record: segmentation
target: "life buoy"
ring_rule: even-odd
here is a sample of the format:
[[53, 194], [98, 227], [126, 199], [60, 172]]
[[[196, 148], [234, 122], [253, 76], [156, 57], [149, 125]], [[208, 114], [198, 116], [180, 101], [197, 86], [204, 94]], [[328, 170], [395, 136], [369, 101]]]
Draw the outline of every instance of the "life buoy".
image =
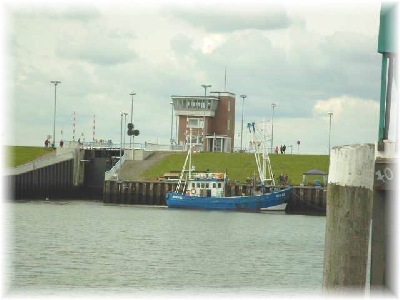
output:
[[191, 191], [192, 194], [195, 194], [196, 192], [195, 188], [194, 190], [193, 188]]

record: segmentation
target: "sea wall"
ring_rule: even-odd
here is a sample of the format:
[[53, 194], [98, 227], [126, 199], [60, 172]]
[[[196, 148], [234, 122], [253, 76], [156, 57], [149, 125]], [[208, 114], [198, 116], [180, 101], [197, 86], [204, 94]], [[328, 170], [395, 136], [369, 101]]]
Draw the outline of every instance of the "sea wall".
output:
[[[111, 180], [104, 183], [103, 202], [106, 203], [140, 205], [166, 205], [166, 196], [168, 192], [175, 190], [177, 183], [170, 183], [158, 181], [128, 181], [120, 182]], [[286, 207], [286, 213], [291, 214], [302, 214], [325, 215], [326, 207], [326, 191], [320, 188], [308, 187], [295, 187]], [[253, 186], [240, 184], [231, 184], [227, 187], [226, 196], [251, 195], [253, 191]]]

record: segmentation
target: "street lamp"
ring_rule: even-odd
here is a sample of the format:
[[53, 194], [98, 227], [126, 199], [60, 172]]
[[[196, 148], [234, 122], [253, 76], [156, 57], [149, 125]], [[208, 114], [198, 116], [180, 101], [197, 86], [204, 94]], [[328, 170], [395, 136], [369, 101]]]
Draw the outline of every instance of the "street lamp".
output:
[[243, 135], [243, 115], [244, 99], [248, 96], [244, 95], [240, 95], [240, 96], [242, 99], [242, 108], [241, 123], [241, 142], [240, 151], [242, 151], [242, 147]]
[[[137, 94], [135, 93], [133, 93], [133, 92], [129, 94], [132, 96], [131, 109], [131, 123], [133, 123], [133, 96]], [[132, 136], [130, 136], [130, 147], [132, 150]]]
[[61, 81], [51, 81], [51, 83], [53, 83], [55, 88], [54, 105], [54, 113], [53, 130], [53, 149], [55, 146], [55, 127], [56, 111], [56, 90], [57, 84], [61, 83]]
[[328, 149], [328, 155], [330, 155], [330, 148], [331, 132], [331, 123], [333, 112], [328, 112], [329, 118], [329, 134]]
[[200, 85], [205, 89], [205, 100], [206, 98], [206, 94], [207, 88], [212, 87], [212, 85], [208, 85], [202, 84], [204, 85]]
[[207, 85], [203, 84], [204, 85], [200, 85], [204, 88], [205, 91], [204, 102], [203, 121], [203, 151], [205, 151], [205, 110], [207, 106], [206, 103], [206, 98], [207, 88], [211, 87], [211, 85]]
[[173, 141], [173, 103], [172, 101], [170, 102], [171, 106], [171, 132], [170, 136], [171, 134], [170, 139], [171, 149], [172, 151]]
[[[124, 128], [126, 128], [126, 120], [128, 113], [124, 113], [126, 112], [122, 113], [124, 114], [125, 118]], [[124, 151], [126, 146], [125, 145], [125, 140], [126, 134], [124, 134], [123, 137], [123, 143], [124, 149]]]
[[121, 119], [120, 132], [121, 136], [120, 141], [120, 154], [119, 163], [119, 167], [117, 172], [118, 180], [120, 179], [120, 173], [122, 165], [122, 149], [123, 133], [123, 116], [127, 113], [121, 112], [120, 113]]
[[[124, 113], [122, 112], [120, 112], [121, 119], [120, 132], [120, 161], [121, 163], [122, 153], [122, 148], [123, 130], [122, 126], [123, 118]], [[120, 162], [120, 166], [121, 168], [121, 164]]]
[[273, 153], [273, 144], [274, 146], [273, 141], [274, 132], [273, 128], [274, 130], [273, 126], [274, 110], [276, 106], [276, 104], [274, 103], [271, 104], [272, 108], [272, 119], [271, 126], [272, 124], [271, 128], [272, 126], [271, 141], [271, 153]]

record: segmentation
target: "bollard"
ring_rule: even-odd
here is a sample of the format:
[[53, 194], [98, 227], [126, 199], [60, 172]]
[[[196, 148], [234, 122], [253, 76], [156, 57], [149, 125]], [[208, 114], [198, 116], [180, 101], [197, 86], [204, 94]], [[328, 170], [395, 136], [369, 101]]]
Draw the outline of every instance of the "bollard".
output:
[[323, 286], [325, 291], [340, 292], [361, 292], [365, 290], [371, 215], [372, 209], [374, 169], [374, 144], [362, 144], [338, 147], [331, 149], [330, 160], [326, 222]]
[[372, 214], [371, 251], [371, 270], [370, 274], [371, 292], [376, 293], [394, 292], [398, 285], [395, 278], [398, 277], [393, 273], [397, 270], [393, 266], [398, 253], [394, 248], [394, 241], [398, 234], [395, 228], [391, 226], [398, 217], [392, 213], [396, 211], [394, 205], [396, 201], [395, 195], [397, 178], [397, 165], [396, 142], [383, 141], [384, 151], [379, 151], [377, 146], [376, 151], [376, 155], [374, 177], [374, 196]]

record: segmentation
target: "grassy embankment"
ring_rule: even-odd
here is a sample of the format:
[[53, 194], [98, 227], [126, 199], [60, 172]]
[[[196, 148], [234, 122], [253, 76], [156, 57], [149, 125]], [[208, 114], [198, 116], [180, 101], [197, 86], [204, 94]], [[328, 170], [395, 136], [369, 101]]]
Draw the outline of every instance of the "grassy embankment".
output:
[[[248, 178], [253, 178], [255, 170], [257, 170], [255, 161], [254, 154], [238, 153], [198, 153], [192, 155], [192, 165], [194, 165], [196, 170], [202, 171], [208, 169], [214, 172], [227, 172], [229, 178], [238, 181], [243, 182]], [[328, 172], [329, 158], [327, 155], [287, 155], [275, 154], [270, 156], [271, 163], [275, 178], [277, 179], [281, 172], [288, 175], [291, 184], [298, 185], [303, 179], [303, 173], [311, 169], [317, 169]], [[144, 179], [153, 180], [167, 172], [174, 171], [180, 171], [186, 158], [186, 154], [172, 154], [166, 158], [147, 170], [144, 174]], [[311, 183], [313, 179], [321, 178], [312, 176], [308, 179]]]
[[[248, 178], [253, 178], [256, 167], [255, 159], [253, 154], [239, 153], [197, 153], [192, 155], [192, 164], [198, 170], [209, 170], [215, 172], [227, 172], [228, 176], [231, 180], [235, 180], [243, 182]], [[327, 155], [288, 155], [288, 154], [270, 155], [271, 164], [276, 179], [281, 172], [287, 174], [292, 184], [297, 185], [302, 181], [303, 173], [311, 169], [317, 169], [328, 172], [329, 158]], [[42, 147], [5, 146], [5, 150], [7, 157], [5, 164], [6, 167], [14, 167], [28, 162], [53, 151], [52, 149], [45, 149]], [[174, 171], [180, 172], [186, 157], [186, 153], [171, 154], [167, 157], [147, 170], [143, 175], [143, 180], [155, 180], [160, 176], [167, 172]], [[310, 177], [310, 182], [318, 177]]]
[[54, 151], [54, 150], [50, 148], [46, 149], [43, 147], [38, 147], [18, 146], [3, 146], [3, 150], [6, 157], [5, 166], [8, 167], [15, 167], [29, 162], [44, 155]]

